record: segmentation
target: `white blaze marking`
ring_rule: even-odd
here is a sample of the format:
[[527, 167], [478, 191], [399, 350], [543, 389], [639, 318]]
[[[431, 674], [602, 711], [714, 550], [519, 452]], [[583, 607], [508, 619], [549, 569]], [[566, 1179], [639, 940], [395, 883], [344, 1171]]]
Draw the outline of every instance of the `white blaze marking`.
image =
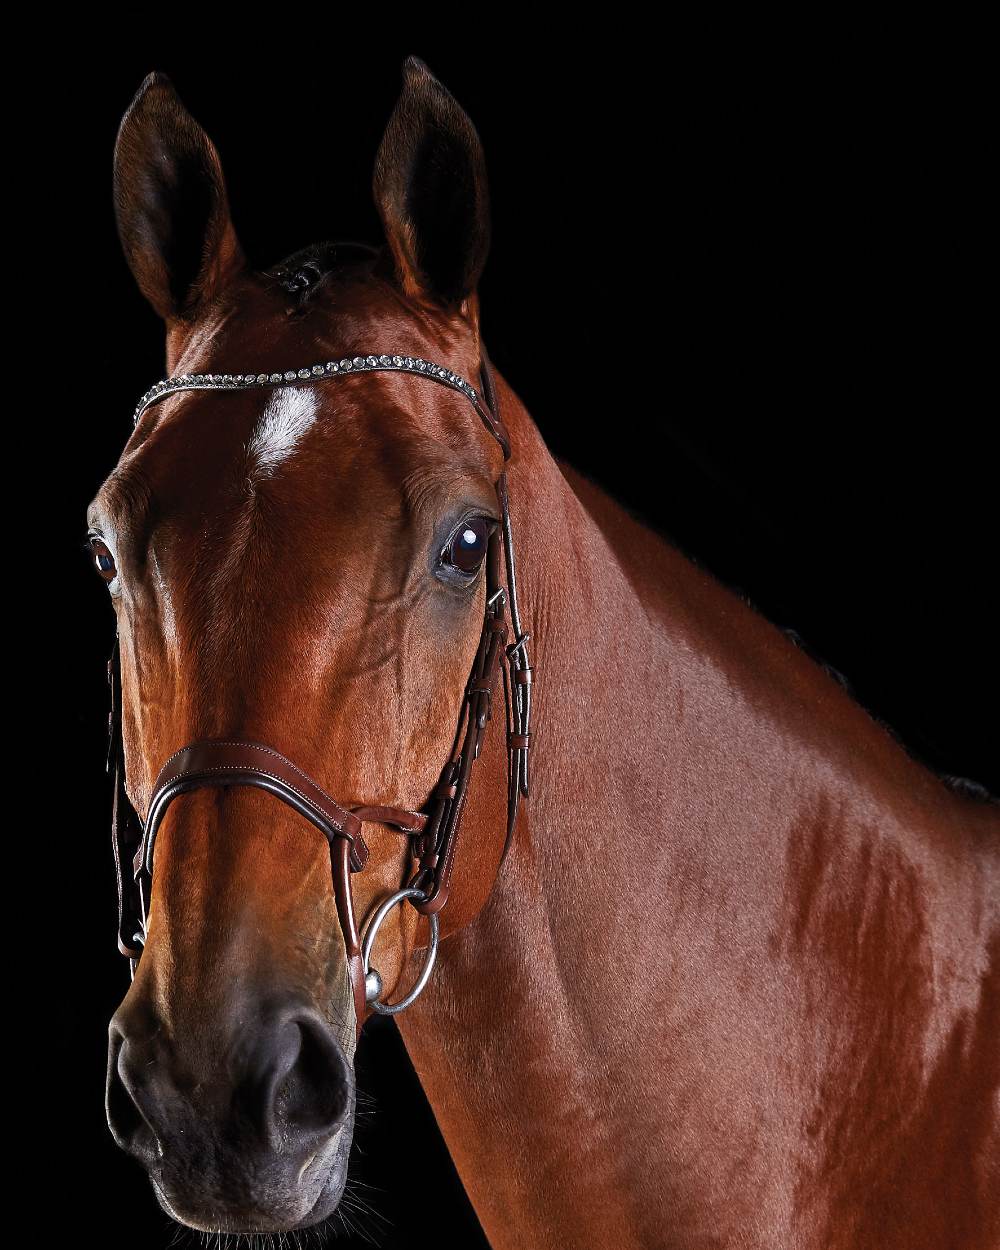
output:
[[256, 475], [268, 476], [294, 453], [299, 443], [314, 422], [317, 408], [315, 393], [305, 388], [285, 387], [274, 392], [261, 413], [247, 445], [247, 452], [254, 463]]

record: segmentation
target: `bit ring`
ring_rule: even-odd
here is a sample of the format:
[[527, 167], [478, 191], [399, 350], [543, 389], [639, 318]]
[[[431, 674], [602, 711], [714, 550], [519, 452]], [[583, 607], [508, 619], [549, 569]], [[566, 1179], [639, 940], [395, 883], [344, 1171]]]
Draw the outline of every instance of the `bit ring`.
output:
[[369, 962], [373, 944], [379, 928], [393, 907], [407, 899], [423, 903], [429, 897], [425, 892], [411, 886], [394, 892], [381, 902], [365, 923], [362, 939], [361, 954], [365, 979], [366, 1003], [375, 1013], [383, 1015], [395, 1015], [413, 1003], [425, 987], [432, 971], [437, 955], [439, 931], [439, 917], [435, 914], [430, 916], [430, 938], [423, 967], [411, 991], [397, 1003], [389, 1004], [382, 1002], [379, 997], [382, 991], [382, 979], [378, 972]]

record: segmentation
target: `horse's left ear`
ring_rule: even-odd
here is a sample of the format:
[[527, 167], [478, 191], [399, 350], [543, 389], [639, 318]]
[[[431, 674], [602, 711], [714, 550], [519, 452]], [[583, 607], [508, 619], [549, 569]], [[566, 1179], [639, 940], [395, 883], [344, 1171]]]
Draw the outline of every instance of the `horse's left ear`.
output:
[[404, 64], [404, 86], [379, 148], [374, 177], [374, 194], [401, 287], [407, 295], [468, 314], [467, 300], [474, 294], [489, 248], [489, 208], [485, 163], [480, 140], [468, 116], [419, 59], [410, 56]]

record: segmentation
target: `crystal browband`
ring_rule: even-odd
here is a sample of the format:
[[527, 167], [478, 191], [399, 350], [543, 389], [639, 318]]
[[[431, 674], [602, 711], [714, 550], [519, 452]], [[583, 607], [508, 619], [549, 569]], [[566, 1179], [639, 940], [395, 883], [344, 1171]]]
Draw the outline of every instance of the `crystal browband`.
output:
[[391, 371], [410, 373], [426, 377], [463, 394], [484, 414], [488, 412], [475, 388], [461, 376], [444, 367], [418, 357], [382, 354], [350, 357], [293, 370], [239, 374], [221, 373], [177, 375], [158, 382], [143, 395], [135, 409], [133, 420], [136, 424], [146, 409], [171, 394], [183, 391], [212, 389], [237, 390], [308, 383], [331, 377], [364, 372]]

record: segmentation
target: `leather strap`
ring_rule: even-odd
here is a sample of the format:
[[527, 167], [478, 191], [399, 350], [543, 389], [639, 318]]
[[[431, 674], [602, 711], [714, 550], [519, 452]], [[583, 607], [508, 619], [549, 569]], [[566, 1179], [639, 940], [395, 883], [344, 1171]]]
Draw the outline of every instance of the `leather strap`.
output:
[[237, 740], [201, 741], [182, 748], [164, 764], [154, 784], [141, 844], [134, 858], [134, 873], [145, 917], [151, 888], [156, 835], [169, 806], [179, 795], [203, 787], [254, 786], [272, 793], [312, 823], [326, 837], [330, 845], [333, 886], [345, 946], [356, 1011], [356, 1028], [360, 1032], [366, 1013], [364, 969], [349, 877], [351, 871], [360, 871], [367, 858], [367, 848], [361, 837], [361, 816], [342, 807], [298, 767], [279, 752], [263, 744]]
[[486, 587], [487, 605], [483, 630], [464, 697], [452, 756], [434, 793], [432, 809], [423, 835], [417, 842], [418, 870], [410, 884], [428, 895], [427, 900], [413, 904], [424, 916], [438, 913], [447, 902], [451, 876], [472, 768], [479, 755], [483, 735], [492, 713], [492, 694], [504, 652], [507, 630], [505, 618], [505, 591], [500, 583], [500, 537], [495, 531], [490, 537], [486, 560]]
[[427, 814], [383, 805], [359, 805], [350, 809], [361, 821], [381, 824], [394, 827], [402, 834], [409, 835], [422, 833], [428, 820]]
[[119, 642], [116, 638], [107, 669], [111, 700], [107, 769], [113, 778], [112, 841], [117, 883], [118, 903], [118, 950], [135, 964], [141, 954], [143, 922], [138, 891], [130, 887], [127, 869], [140, 845], [143, 833], [142, 824], [129, 799], [125, 787], [125, 766], [122, 734]]
[[[432, 811], [423, 837], [417, 843], [419, 869], [410, 884], [429, 894], [426, 902], [413, 904], [424, 915], [437, 913], [446, 905], [472, 768], [479, 754], [483, 734], [492, 712], [492, 693], [498, 669], [502, 667], [507, 726], [508, 766], [508, 817], [501, 865], [506, 858], [513, 836], [520, 798], [528, 796], [532, 670], [527, 655], [528, 634], [522, 629], [518, 604], [516, 571], [506, 470], [500, 473], [496, 488], [501, 517], [499, 534], [492, 534], [486, 562], [487, 606], [483, 632], [461, 710], [453, 754], [434, 793]], [[492, 371], [486, 351], [482, 347], [481, 386], [485, 404], [494, 418], [491, 428], [509, 459], [510, 443], [502, 420]], [[507, 630], [504, 611], [508, 605], [515, 638], [506, 648]], [[506, 563], [506, 589], [500, 581], [501, 549]]]
[[180, 793], [207, 786], [249, 785], [268, 790], [308, 819], [332, 844], [337, 837], [350, 842], [350, 871], [360, 871], [366, 862], [368, 851], [361, 835], [361, 818], [340, 805], [287, 757], [267, 745], [241, 740], [214, 740], [194, 743], [181, 749], [167, 760], [155, 781], [148, 808], [143, 839], [134, 867], [152, 873], [155, 836], [167, 807]]

